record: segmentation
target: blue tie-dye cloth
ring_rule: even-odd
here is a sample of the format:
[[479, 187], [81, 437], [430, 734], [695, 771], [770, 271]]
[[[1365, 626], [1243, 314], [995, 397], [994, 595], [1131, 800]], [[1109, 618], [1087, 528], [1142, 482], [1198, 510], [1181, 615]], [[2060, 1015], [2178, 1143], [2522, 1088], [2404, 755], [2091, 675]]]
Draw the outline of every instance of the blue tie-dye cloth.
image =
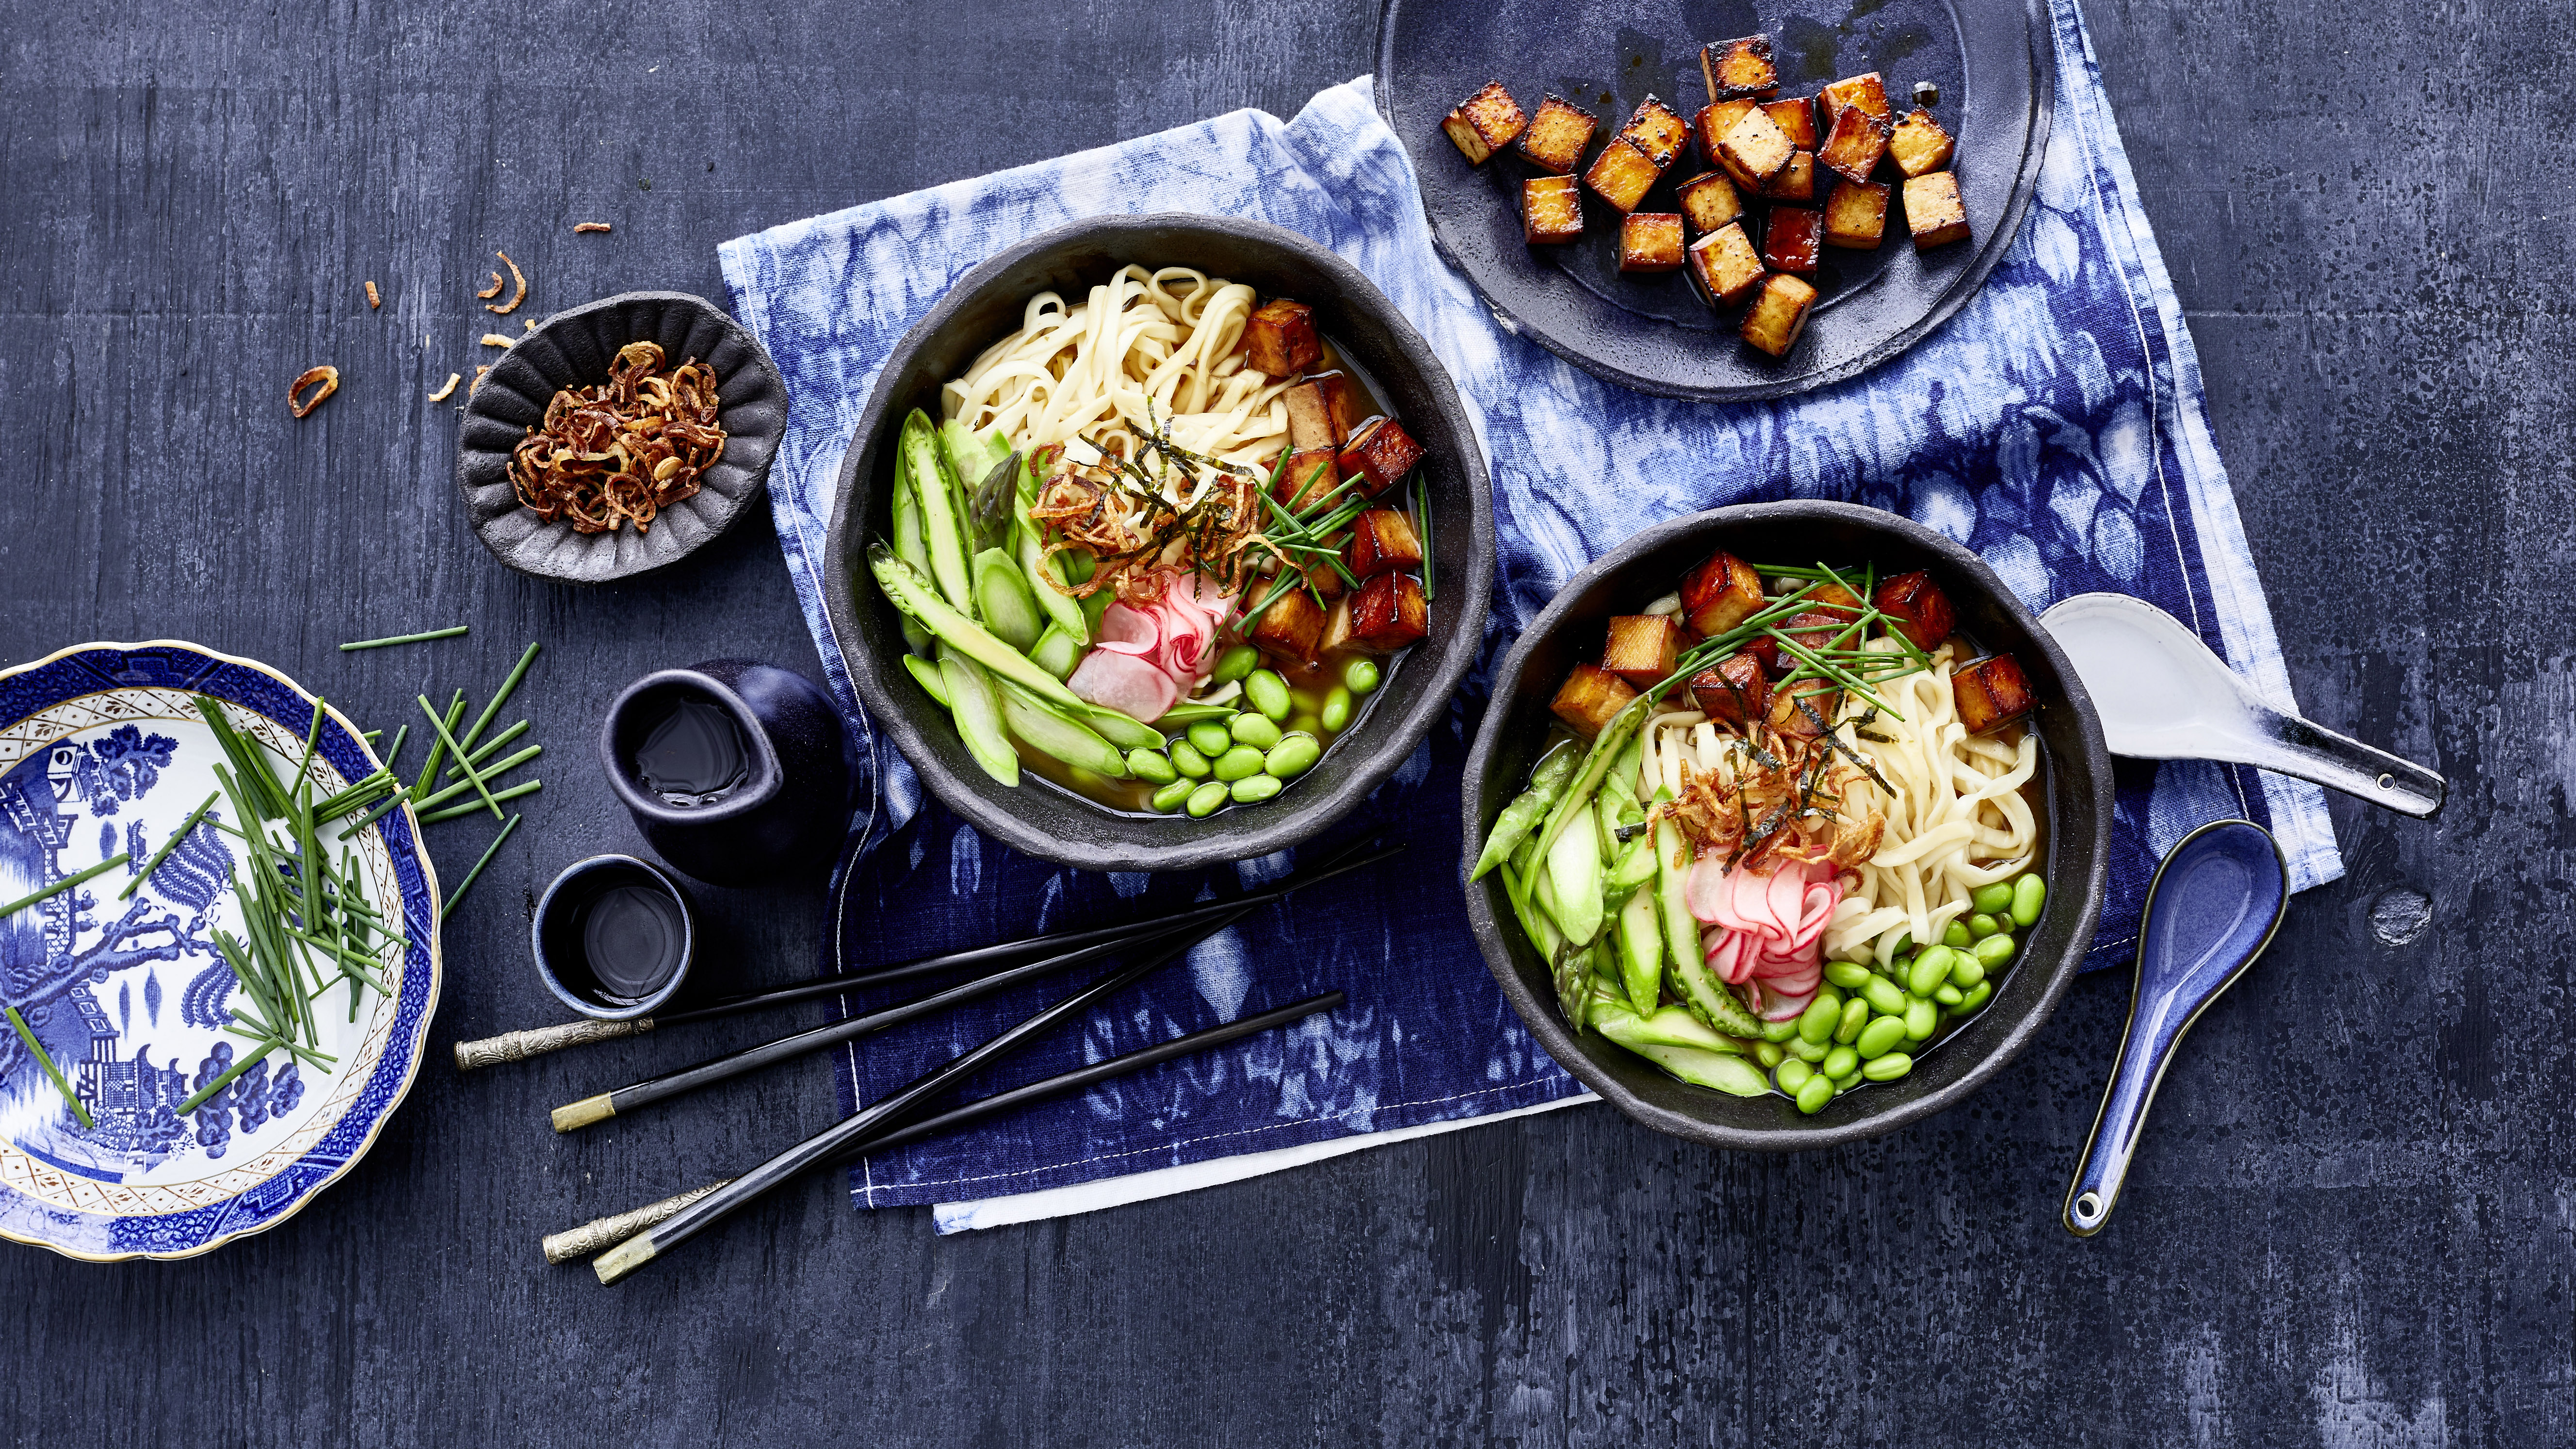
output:
[[[2294, 705], [2269, 613], [2207, 425], [2195, 357], [2130, 177], [2075, 4], [2052, 0], [2062, 79], [2049, 154], [2022, 234], [1976, 298], [1913, 351], [1856, 381], [1779, 402], [1713, 406], [1648, 398], [1599, 381], [1505, 331], [1435, 254], [1407, 157], [1358, 81], [1323, 92], [1291, 123], [1252, 110], [1055, 161], [876, 202], [726, 243], [720, 257], [741, 316], [775, 355], [795, 401], [770, 484], [781, 541], [837, 699], [865, 726], [818, 598], [838, 466], [878, 368], [904, 331], [964, 272], [994, 252], [1076, 217], [1104, 212], [1209, 211], [1258, 217], [1310, 235], [1352, 260], [1392, 298], [1449, 366], [1485, 441], [1502, 541], [1494, 642], [1505, 640], [1582, 564], [1650, 522], [1714, 505], [1797, 496], [1840, 497], [1906, 513], [1970, 544], [2035, 611], [2071, 593], [2117, 589], [2178, 616], [2280, 707]], [[1343, 831], [1384, 824], [1413, 849], [1366, 885], [1339, 881], [1219, 936], [1087, 1024], [1039, 1046], [973, 1090], [1034, 1077], [1340, 986], [1351, 1003], [1331, 1017], [872, 1161], [852, 1173], [861, 1206], [982, 1198], [1546, 1103], [1582, 1089], [1535, 1046], [1503, 1001], [1467, 931], [1458, 880], [1458, 776], [1485, 690], [1480, 669], [1443, 725]], [[1211, 894], [1211, 878], [1103, 876], [1041, 865], [985, 842], [923, 797], [908, 765], [881, 749], [876, 823], [841, 871], [833, 960], [850, 966], [1126, 915]], [[2342, 871], [2320, 795], [2311, 787], [2234, 766], [2121, 763], [2110, 889], [2090, 967], [2129, 960], [2144, 887], [2160, 852], [2199, 822], [2243, 815], [2275, 830], [2301, 889]], [[880, 1037], [837, 1059], [845, 1104], [873, 1099], [1070, 988], [1051, 982]], [[1291, 862], [1270, 857], [1221, 873], [1249, 884], [1283, 875]]]

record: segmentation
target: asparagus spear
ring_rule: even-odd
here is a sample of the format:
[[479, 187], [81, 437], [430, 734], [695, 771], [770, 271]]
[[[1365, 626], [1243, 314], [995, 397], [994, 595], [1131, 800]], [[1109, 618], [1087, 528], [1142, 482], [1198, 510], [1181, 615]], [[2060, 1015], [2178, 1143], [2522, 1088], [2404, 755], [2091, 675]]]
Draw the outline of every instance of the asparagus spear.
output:
[[991, 679], [969, 659], [958, 653], [944, 650], [940, 668], [959, 733], [968, 750], [989, 775], [1004, 786], [1015, 787], [1019, 782], [1019, 760], [1004, 732], [1000, 707]]
[[1581, 753], [1568, 743], [1550, 752], [1534, 770], [1529, 787], [1500, 812], [1469, 878], [1477, 880], [1510, 857], [1521, 842], [1548, 814], [1579, 767]]
[[[898, 465], [911, 480], [922, 511], [931, 567], [930, 575], [950, 606], [971, 619], [974, 609], [964, 536], [964, 522], [957, 509], [954, 493], [940, 464], [936, 434], [927, 416], [916, 409], [905, 421], [898, 442]], [[939, 632], [935, 622], [913, 610], [924, 624]]]

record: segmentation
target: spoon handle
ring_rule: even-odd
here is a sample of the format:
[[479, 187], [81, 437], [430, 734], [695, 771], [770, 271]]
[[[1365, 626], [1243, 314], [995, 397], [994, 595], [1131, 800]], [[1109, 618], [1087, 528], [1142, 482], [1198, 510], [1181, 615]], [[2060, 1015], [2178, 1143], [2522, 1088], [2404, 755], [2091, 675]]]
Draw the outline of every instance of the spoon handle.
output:
[[2272, 713], [2258, 721], [2272, 748], [2255, 764], [2355, 796], [2417, 818], [2429, 817], [2439, 809], [2446, 795], [2446, 781], [2440, 774], [2295, 716]]

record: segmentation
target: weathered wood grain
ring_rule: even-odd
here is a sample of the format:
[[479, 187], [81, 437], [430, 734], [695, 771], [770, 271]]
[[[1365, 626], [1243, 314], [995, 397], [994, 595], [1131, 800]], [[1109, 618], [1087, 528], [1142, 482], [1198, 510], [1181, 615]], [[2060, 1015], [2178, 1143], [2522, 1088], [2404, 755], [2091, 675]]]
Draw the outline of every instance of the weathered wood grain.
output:
[[[422, 401], [494, 322], [469, 295], [501, 247], [530, 271], [530, 315], [633, 286], [721, 292], [712, 248], [746, 229], [1250, 105], [1291, 113], [1312, 90], [1368, 69], [1375, 15], [1357, 4], [801, 6], [765, 0], [606, 7], [38, 6], [11, 25], [0, 136], [0, 636], [13, 660], [86, 639], [181, 636], [273, 661], [360, 714], [392, 721], [429, 685], [490, 686], [529, 637], [549, 645], [525, 692], [549, 785], [449, 930], [449, 982], [419, 1086], [362, 1166], [284, 1227], [191, 1263], [97, 1267], [0, 1250], [0, 1293], [20, 1326], [0, 1405], [7, 1443], [971, 1443], [2545, 1444], [2575, 1438], [2567, 998], [2576, 682], [2558, 590], [2572, 563], [2570, 271], [2576, 271], [2576, 17], [2551, 0], [2432, 6], [2095, 3], [2088, 11], [2135, 168], [2198, 337], [2218, 436], [2310, 711], [2442, 768], [2454, 802], [2431, 826], [2336, 806], [2353, 875], [2298, 902], [2274, 954], [2203, 1022], [2169, 1080], [2114, 1227], [2079, 1244], [2054, 1219], [2126, 1006], [2121, 981], [2088, 979], [2040, 1046], [1967, 1108], [1860, 1149], [1788, 1159], [1711, 1155], [1581, 1108], [1071, 1222], [938, 1241], [920, 1212], [855, 1213], [818, 1183], [615, 1291], [539, 1260], [539, 1235], [739, 1168], [744, 1145], [812, 1131], [835, 1110], [821, 1073], [775, 1076], [565, 1138], [544, 1111], [658, 1056], [648, 1039], [459, 1078], [447, 1042], [555, 1018], [526, 961], [532, 893], [564, 862], [641, 844], [598, 778], [589, 733], [613, 691], [645, 669], [729, 653], [815, 668], [773, 545], [757, 519], [690, 564], [635, 584], [577, 593], [508, 575], [465, 532], [449, 478], [454, 410]], [[821, 925], [810, 891], [703, 892], [746, 981], [804, 974]], [[2404, 948], [2373, 940], [2370, 906], [2398, 889], [2431, 897], [2434, 927]], [[471, 640], [341, 657], [336, 641], [460, 621]], [[301, 425], [285, 415], [285, 380], [326, 359], [343, 391]], [[489, 824], [452, 823], [434, 837], [448, 873], [471, 864]], [[766, 1021], [714, 1028], [707, 1050], [753, 1040]]]

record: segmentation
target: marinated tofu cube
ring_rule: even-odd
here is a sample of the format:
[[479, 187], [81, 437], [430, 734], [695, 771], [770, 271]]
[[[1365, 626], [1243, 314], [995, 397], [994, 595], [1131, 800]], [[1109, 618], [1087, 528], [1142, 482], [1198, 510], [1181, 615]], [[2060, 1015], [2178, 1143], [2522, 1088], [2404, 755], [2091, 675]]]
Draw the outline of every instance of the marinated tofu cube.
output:
[[1760, 257], [1740, 223], [1731, 223], [1691, 245], [1685, 260], [1692, 280], [1710, 306], [1731, 306], [1743, 301], [1760, 285], [1764, 272]]
[[1749, 98], [1711, 103], [1694, 115], [1692, 133], [1694, 146], [1703, 164], [1712, 167], [1720, 165], [1718, 154], [1719, 146], [1728, 129], [1747, 112], [1758, 108], [1759, 103]]
[[1322, 344], [1314, 324], [1312, 307], [1286, 298], [1273, 299], [1252, 313], [1246, 327], [1247, 364], [1254, 370], [1272, 378], [1293, 378], [1301, 375], [1321, 359]]
[[1796, 342], [1819, 295], [1814, 287], [1799, 277], [1777, 273], [1767, 276], [1747, 312], [1741, 328], [1741, 336], [1749, 344], [1776, 358], [1785, 355]]
[[[1340, 572], [1318, 559], [1301, 565], [1307, 582], [1325, 603], [1327, 610], [1326, 633], [1331, 630], [1331, 614], [1339, 602], [1344, 600], [1349, 590]], [[1318, 651], [1326, 647], [1319, 638]]]
[[[1299, 585], [1299, 575], [1290, 570], [1273, 580], [1254, 604], [1259, 610], [1248, 637], [1257, 647], [1303, 659], [1314, 658], [1326, 620], [1325, 609]], [[1276, 603], [1267, 602], [1272, 593], [1285, 589], [1289, 596]]]
[[1571, 729], [1585, 738], [1596, 738], [1621, 709], [1637, 698], [1638, 691], [1614, 674], [1591, 664], [1579, 664], [1571, 671], [1551, 703], [1551, 712]]
[[1841, 706], [1841, 691], [1829, 681], [1809, 678], [1780, 689], [1773, 694], [1767, 722], [1774, 731], [1785, 736], [1815, 738], [1829, 732]]
[[1804, 202], [1813, 201], [1816, 191], [1816, 168], [1813, 154], [1805, 150], [1793, 151], [1789, 164], [1764, 189], [1763, 195], [1771, 200]]
[[1821, 251], [1822, 214], [1814, 209], [1780, 206], [1772, 209], [1765, 230], [1762, 261], [1771, 270], [1811, 278], [1817, 269]]
[[1893, 110], [1879, 73], [1873, 72], [1835, 82], [1823, 88], [1817, 99], [1818, 110], [1828, 129], [1842, 109], [1855, 105], [1882, 120], [1894, 121]]
[[1848, 106], [1837, 114], [1825, 143], [1816, 155], [1819, 164], [1849, 181], [1865, 183], [1886, 152], [1891, 132], [1889, 123], [1857, 106]]
[[1526, 158], [1543, 169], [1561, 175], [1570, 175], [1588, 147], [1598, 119], [1591, 113], [1573, 105], [1562, 97], [1550, 92], [1516, 144]]
[[1660, 168], [1668, 167], [1681, 153], [1690, 140], [1690, 125], [1676, 112], [1650, 92], [1618, 134], [1633, 144]]
[[1796, 149], [1787, 136], [1766, 114], [1756, 107], [1739, 116], [1719, 140], [1717, 164], [1742, 185], [1759, 191], [1786, 168]]
[[1903, 184], [1903, 203], [1913, 242], [1921, 250], [1967, 239], [1971, 231], [1954, 173], [1943, 171], [1907, 179]]
[[1294, 509], [1330, 493], [1338, 484], [1340, 475], [1335, 451], [1328, 449], [1293, 451], [1275, 492], [1280, 501]]
[[1616, 616], [1609, 621], [1601, 668], [1642, 689], [1659, 681], [1674, 672], [1678, 651], [1678, 627], [1669, 615]]
[[1896, 630], [1920, 649], [1929, 652], [1950, 636], [1956, 626], [1956, 613], [1950, 601], [1928, 572], [1916, 571], [1888, 578], [1877, 585], [1872, 598], [1879, 611], [1896, 621]]
[[1570, 176], [1544, 175], [1527, 179], [1524, 183], [1523, 209], [1525, 241], [1532, 245], [1564, 243], [1578, 239], [1583, 231], [1582, 207], [1576, 181]]
[[1954, 149], [1953, 138], [1927, 110], [1916, 108], [1894, 127], [1888, 146], [1888, 154], [1904, 177], [1913, 178], [1946, 168]]
[[1820, 134], [1817, 122], [1814, 99], [1801, 97], [1765, 102], [1762, 107], [1790, 138], [1795, 146], [1811, 152], [1816, 148]]
[[1863, 603], [1857, 594], [1840, 584], [1827, 581], [1817, 585], [1804, 596], [1802, 602], [1809, 610], [1839, 615], [1847, 619], [1863, 612]]
[[1700, 55], [1704, 79], [1713, 100], [1769, 96], [1776, 92], [1780, 83], [1769, 35], [1756, 35], [1704, 46]]
[[1319, 656], [1350, 647], [1353, 596], [1344, 593], [1329, 606], [1323, 627], [1318, 638], [1316, 652]]
[[1335, 426], [1331, 408], [1321, 387], [1312, 380], [1288, 389], [1283, 395], [1288, 417], [1291, 447], [1299, 452], [1336, 449], [1344, 439]]
[[1348, 374], [1338, 371], [1313, 374], [1307, 382], [1316, 388], [1325, 406], [1333, 433], [1335, 447], [1346, 440], [1355, 425], [1363, 420], [1358, 396]]
[[1422, 547], [1408, 514], [1398, 509], [1370, 509], [1359, 514], [1350, 524], [1350, 539], [1344, 551], [1345, 565], [1353, 576], [1365, 580], [1381, 573], [1417, 571], [1422, 563]]
[[1731, 629], [1760, 610], [1764, 602], [1761, 580], [1751, 565], [1721, 550], [1713, 553], [1683, 577], [1680, 590], [1684, 622], [1701, 637], [1713, 637]]
[[1371, 577], [1351, 596], [1351, 646], [1376, 653], [1394, 653], [1422, 639], [1428, 632], [1428, 606], [1418, 580], [1408, 574], [1386, 573]]
[[1834, 187], [1824, 209], [1824, 239], [1827, 245], [1846, 249], [1877, 250], [1883, 237], [1891, 189], [1887, 184], [1868, 182], [1844, 182]]
[[1739, 652], [1693, 676], [1688, 685], [1694, 704], [1714, 721], [1740, 726], [1766, 719], [1770, 706], [1771, 685], [1763, 662], [1758, 656]]
[[1404, 479], [1426, 452], [1394, 419], [1378, 418], [1364, 424], [1345, 446], [1338, 460], [1340, 476], [1360, 479], [1357, 489], [1373, 498]]
[[1713, 171], [1684, 184], [1678, 191], [1679, 203], [1692, 232], [1704, 236], [1744, 216], [1744, 207], [1732, 180], [1720, 172]]
[[[1842, 637], [1852, 629], [1853, 615], [1813, 609], [1795, 614], [1776, 626], [1780, 635], [1799, 648], [1813, 652], [1835, 647], [1838, 640], [1847, 645], [1858, 641]], [[1767, 653], [1776, 669], [1785, 673], [1802, 662], [1795, 653], [1773, 641], [1775, 646]]]
[[1952, 679], [1958, 719], [1970, 734], [1983, 734], [2027, 715], [2035, 704], [2027, 679], [2016, 660], [2009, 654], [1992, 656], [1958, 668]]
[[1603, 149], [1585, 175], [1584, 183], [1622, 214], [1633, 211], [1660, 176], [1660, 168], [1637, 146], [1623, 137], [1614, 137]]
[[1678, 213], [1634, 213], [1622, 219], [1620, 269], [1624, 272], [1665, 272], [1679, 269], [1683, 263], [1685, 246], [1683, 216]]
[[1518, 139], [1527, 126], [1529, 120], [1501, 82], [1493, 80], [1446, 115], [1441, 126], [1471, 163], [1480, 166], [1491, 154]]

